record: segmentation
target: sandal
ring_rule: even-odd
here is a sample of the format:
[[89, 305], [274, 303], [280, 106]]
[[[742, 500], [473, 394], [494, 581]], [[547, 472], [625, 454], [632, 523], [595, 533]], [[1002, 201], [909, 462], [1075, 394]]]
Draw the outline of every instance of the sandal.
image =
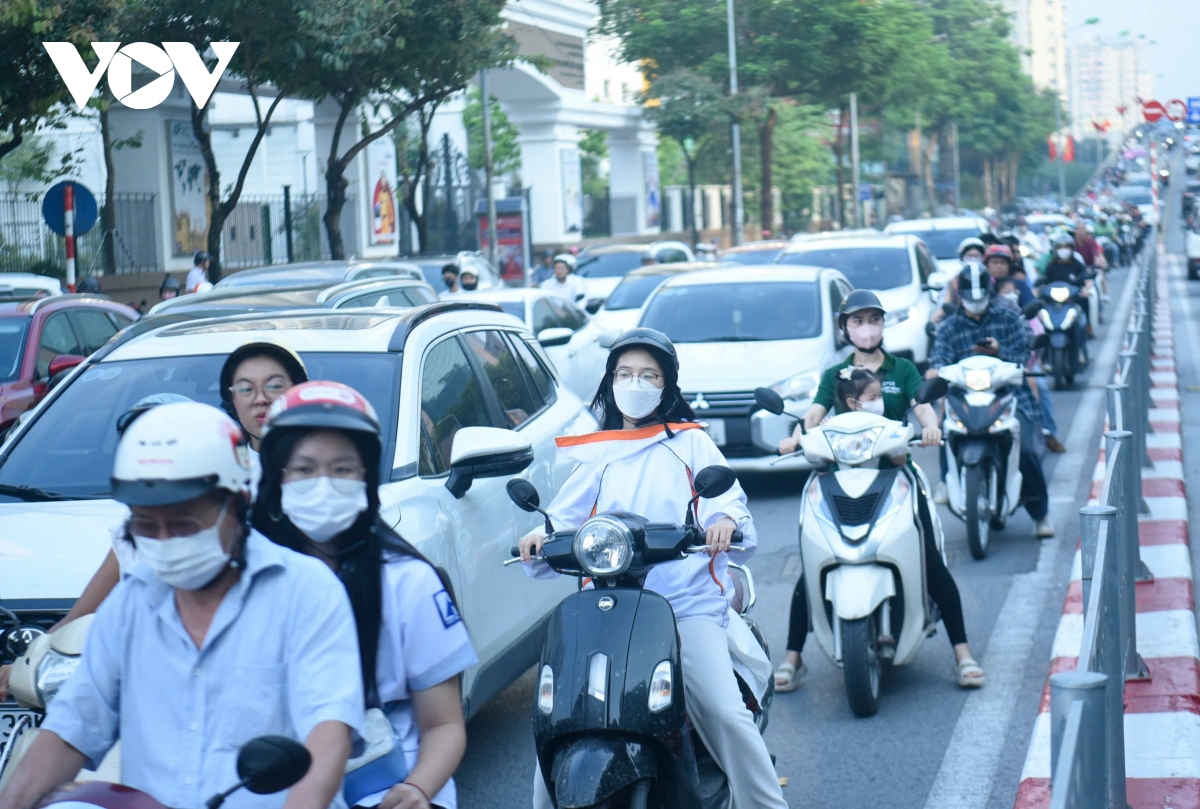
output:
[[983, 670], [975, 660], [971, 658], [966, 658], [957, 662], [958, 676], [958, 685], [963, 688], [977, 688], [985, 685], [985, 676]]
[[802, 662], [798, 670], [794, 665], [785, 662], [775, 669], [774, 675], [776, 693], [784, 693], [794, 691], [802, 684], [801, 680], [807, 673], [807, 667]]

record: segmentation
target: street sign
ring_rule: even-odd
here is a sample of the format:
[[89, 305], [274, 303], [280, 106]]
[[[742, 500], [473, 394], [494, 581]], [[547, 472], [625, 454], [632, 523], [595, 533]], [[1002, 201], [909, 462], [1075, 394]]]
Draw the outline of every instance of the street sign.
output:
[[1143, 116], [1146, 121], [1150, 123], [1155, 123], [1166, 115], [1165, 107], [1159, 102], [1155, 100], [1145, 100], [1142, 106]]
[[1182, 99], [1173, 99], [1165, 103], [1166, 114], [1169, 120], [1176, 122], [1183, 121], [1187, 116], [1188, 108]]
[[1189, 97], [1187, 100], [1187, 122], [1193, 124], [1200, 124], [1200, 97]]
[[81, 235], [89, 231], [96, 223], [98, 211], [96, 199], [86, 187], [73, 181], [65, 181], [57, 184], [48, 190], [43, 197], [42, 208], [43, 218], [52, 231], [60, 235], [66, 235], [65, 212], [65, 194], [67, 186], [72, 186], [74, 195], [74, 235]]

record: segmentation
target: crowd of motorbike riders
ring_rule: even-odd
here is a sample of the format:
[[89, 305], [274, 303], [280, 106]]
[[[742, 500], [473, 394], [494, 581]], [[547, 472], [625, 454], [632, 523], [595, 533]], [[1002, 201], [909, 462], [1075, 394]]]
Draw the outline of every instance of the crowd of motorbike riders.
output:
[[[467, 748], [458, 677], [477, 660], [450, 587], [418, 551], [379, 518], [380, 427], [372, 407], [360, 393], [336, 382], [309, 380], [301, 357], [281, 345], [256, 342], [233, 352], [220, 371], [221, 409], [167, 394], [149, 397], [116, 418], [120, 435], [112, 472], [112, 495], [130, 509], [111, 550], [63, 624], [95, 612], [80, 667], [50, 705], [41, 730], [0, 793], [0, 809], [29, 809], [84, 768], [95, 768], [120, 739], [120, 780], [173, 807], [197, 806], [233, 782], [238, 746], [252, 737], [274, 733], [304, 742], [313, 763], [285, 799], [247, 794], [230, 798], [231, 805], [322, 809], [332, 804], [399, 809], [457, 806], [453, 775]], [[560, 438], [560, 450], [579, 465], [546, 508], [547, 525], [572, 531], [597, 513], [622, 512], [676, 524], [685, 510], [704, 549], [650, 569], [643, 586], [665, 598], [674, 612], [690, 724], [724, 774], [733, 806], [786, 807], [769, 753], [739, 690], [726, 637], [742, 619], [729, 608], [731, 542], [747, 557], [757, 544], [745, 493], [736, 482], [712, 499], [695, 499], [695, 472], [725, 461], [680, 392], [678, 355], [667, 337], [649, 329], [632, 329], [614, 342], [591, 405], [600, 427], [593, 434]], [[1070, 331], [1074, 365], [1087, 365], [1088, 297], [1105, 295], [1103, 269], [1132, 260], [1143, 235], [1137, 222], [1090, 208], [1071, 228], [1035, 234], [1022, 219], [1003, 237], [969, 238], [960, 245], [961, 270], [943, 292], [927, 376], [977, 354], [1038, 369], [1039, 294], [1048, 286], [1066, 284], [1082, 312]], [[837, 321], [854, 352], [826, 373], [794, 436], [779, 443], [780, 454], [796, 453], [801, 435], [833, 414], [860, 411], [903, 422], [913, 413], [922, 446], [943, 445], [938, 411], [917, 401], [918, 369], [883, 346], [885, 309], [873, 293], [859, 289], [844, 299]], [[1047, 448], [1062, 452], [1045, 376], [1033, 376], [1016, 392], [1022, 496], [1038, 537], [1053, 537], [1041, 457]], [[929, 493], [919, 472], [918, 503], [928, 590], [952, 643], [959, 686], [982, 687], [986, 679], [968, 644], [959, 591], [936, 543], [930, 500], [945, 502], [944, 482]], [[777, 692], [794, 690], [805, 674], [802, 654], [809, 623], [803, 575], [794, 592], [785, 658], [773, 673]], [[383, 736], [405, 754], [368, 778], [355, 778], [357, 756]], [[541, 555], [548, 533], [539, 529], [520, 540], [520, 557], [532, 578], [557, 575]], [[534, 806], [553, 806], [542, 767], [534, 775]], [[884, 461], [916, 471], [907, 455]], [[1112, 230], [1131, 224], [1132, 239]]]

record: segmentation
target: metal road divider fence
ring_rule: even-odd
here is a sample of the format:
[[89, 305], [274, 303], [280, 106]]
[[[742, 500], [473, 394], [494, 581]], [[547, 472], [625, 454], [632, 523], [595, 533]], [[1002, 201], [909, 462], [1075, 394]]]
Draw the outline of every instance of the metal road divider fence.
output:
[[1136, 650], [1136, 581], [1152, 578], [1140, 558], [1138, 515], [1150, 513], [1142, 495], [1142, 469], [1151, 465], [1146, 449], [1146, 435], [1150, 430], [1152, 344], [1157, 283], [1156, 229], [1152, 229], [1137, 270], [1135, 301], [1112, 383], [1107, 386], [1108, 430], [1105, 434], [1105, 470], [1099, 503], [1081, 508], [1081, 571], [1084, 613], [1083, 635], [1076, 670], [1051, 675], [1051, 809], [1127, 809], [1126, 794], [1123, 699], [1125, 681], [1148, 678], [1147, 668]]

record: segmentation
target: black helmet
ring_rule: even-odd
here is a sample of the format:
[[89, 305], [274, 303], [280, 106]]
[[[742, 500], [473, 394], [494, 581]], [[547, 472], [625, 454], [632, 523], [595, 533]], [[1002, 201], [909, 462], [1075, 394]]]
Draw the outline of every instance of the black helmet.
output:
[[872, 290], [853, 290], [841, 303], [838, 314], [838, 327], [844, 330], [846, 322], [849, 316], [860, 311], [871, 310], [879, 310], [882, 314], [886, 314], [886, 310], [876, 294]]
[[176, 279], [170, 276], [166, 276], [160, 285], [159, 291], [160, 297], [164, 291], [174, 291], [177, 295], [181, 288], [180, 282]]
[[194, 256], [194, 265], [197, 265], [203, 262], [210, 260], [210, 256], [207, 252], [203, 251], [197, 251]]
[[677, 352], [671, 340], [664, 334], [656, 330], [648, 328], [635, 328], [621, 334], [612, 345], [609, 352], [609, 357], [614, 358], [626, 349], [637, 347], [655, 349], [668, 357], [673, 367], [673, 371], [677, 374], [679, 367]]
[[967, 263], [963, 265], [958, 275], [957, 282], [958, 292], [964, 308], [975, 315], [986, 309], [992, 290], [992, 277], [982, 264]]
[[93, 276], [86, 276], [78, 281], [76, 285], [76, 292], [81, 293], [100, 293], [101, 289], [99, 281]]
[[307, 371], [301, 358], [292, 350], [276, 343], [264, 342], [247, 343], [234, 350], [226, 360], [222, 368], [219, 379], [221, 406], [232, 418], [237, 418], [230, 389], [233, 383], [233, 376], [238, 366], [244, 361], [255, 356], [266, 356], [276, 360], [284, 367], [294, 385], [308, 381]]

